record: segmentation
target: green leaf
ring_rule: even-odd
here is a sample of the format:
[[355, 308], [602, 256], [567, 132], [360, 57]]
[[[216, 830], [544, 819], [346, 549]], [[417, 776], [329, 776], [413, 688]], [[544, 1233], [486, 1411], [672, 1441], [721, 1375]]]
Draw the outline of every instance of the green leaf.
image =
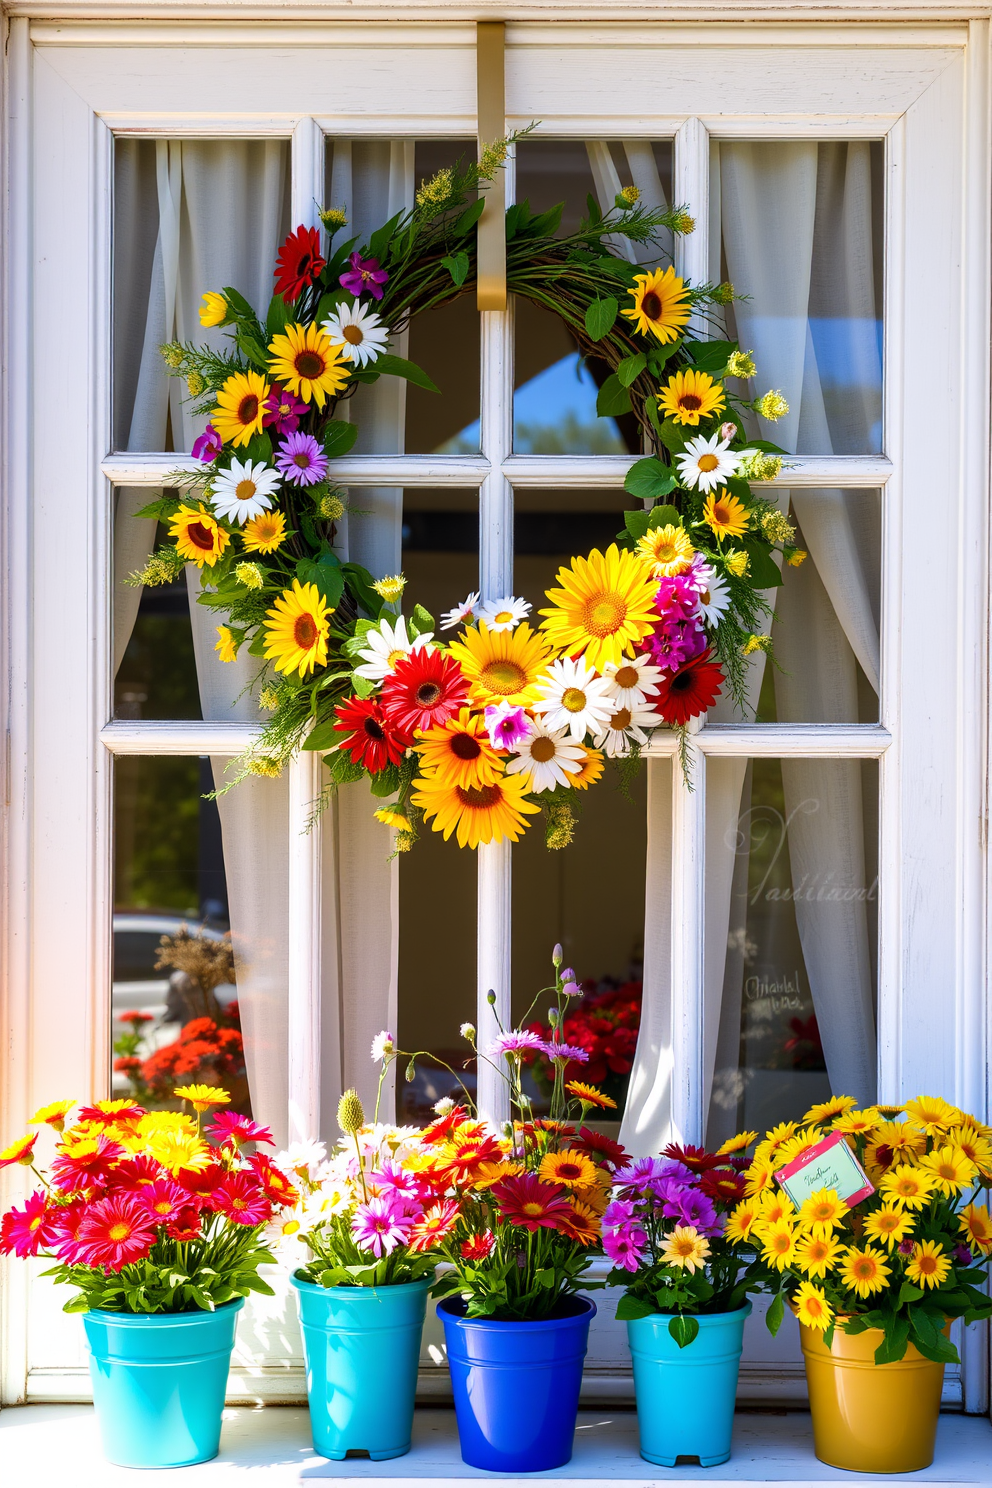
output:
[[360, 699], [364, 700], [371, 696], [376, 690], [377, 684], [370, 679], [353, 674], [352, 679], [352, 683], [354, 694]]
[[622, 386], [629, 387], [643, 371], [647, 364], [647, 356], [643, 353], [639, 353], [625, 358], [617, 365], [616, 372]]
[[359, 430], [358, 425], [341, 420], [332, 420], [324, 428], [321, 436], [325, 454], [331, 459], [343, 456], [352, 448], [358, 436]]
[[[686, 431], [669, 419], [665, 419], [659, 428], [659, 436], [667, 448], [674, 453], [680, 453], [684, 450], [687, 439]], [[653, 407], [650, 399], [646, 406], [649, 410]]]
[[723, 369], [733, 351], [739, 349], [736, 342], [715, 340], [711, 341], [696, 341], [686, 340], [683, 344], [684, 350], [696, 367], [712, 374]]
[[315, 584], [320, 594], [332, 609], [337, 607], [343, 593], [345, 580], [339, 561], [333, 553], [325, 553], [315, 560], [310, 558], [300, 559], [296, 566], [296, 576], [302, 584], [311, 583]]
[[671, 470], [655, 457], [647, 457], [634, 463], [628, 472], [624, 484], [624, 489], [633, 496], [642, 500], [653, 500], [670, 492], [676, 487], [676, 479]]
[[222, 292], [230, 307], [235, 311], [239, 318], [246, 320], [250, 323], [257, 325], [257, 319], [254, 309], [239, 291], [232, 287], [225, 287]]
[[399, 788], [400, 780], [398, 767], [388, 764], [384, 769], [371, 777], [370, 782], [371, 793], [378, 798], [384, 798], [394, 794]]
[[921, 1354], [934, 1362], [958, 1362], [957, 1350], [943, 1332], [944, 1322], [943, 1315], [920, 1306], [911, 1309], [909, 1326], [913, 1341]]
[[775, 1336], [780, 1328], [784, 1315], [784, 1293], [780, 1292], [774, 1296], [766, 1314], [766, 1325], [770, 1333]]
[[80, 1293], [70, 1298], [63, 1306], [63, 1311], [67, 1313], [81, 1313], [90, 1310], [91, 1304], [85, 1295]]
[[316, 725], [307, 737], [302, 746], [303, 750], [324, 752], [340, 742], [342, 736], [341, 732], [335, 728], [333, 721], [329, 720]]
[[632, 407], [629, 391], [621, 385], [615, 372], [609, 376], [599, 390], [596, 407], [598, 416], [617, 416], [630, 411]]
[[660, 378], [667, 363], [682, 345], [681, 341], [677, 340], [664, 346], [654, 346], [647, 354], [647, 360], [648, 370], [655, 376]]
[[373, 233], [369, 241], [368, 250], [368, 257], [375, 258], [381, 261], [385, 255], [386, 250], [404, 214], [402, 209]]
[[453, 283], [459, 287], [465, 282], [470, 266], [470, 259], [468, 253], [461, 251], [456, 254], [444, 257], [441, 261], [442, 266], [448, 269]]
[[281, 295], [275, 295], [271, 301], [266, 318], [266, 329], [269, 341], [276, 335], [282, 333], [292, 320], [292, 308], [284, 300]]
[[635, 541], [644, 536], [648, 529], [651, 513], [646, 510], [642, 509], [625, 512], [625, 524], [627, 532]]
[[455, 236], [461, 236], [467, 234], [478, 221], [481, 216], [485, 206], [485, 196], [480, 196], [477, 200], [470, 204], [462, 213], [456, 221], [452, 230]]
[[900, 1290], [898, 1298], [897, 1306], [901, 1307], [906, 1304], [918, 1301], [924, 1296], [924, 1291], [908, 1282], [904, 1282]]
[[374, 365], [377, 373], [398, 376], [428, 391], [439, 393], [440, 391], [427, 374], [413, 362], [388, 354], [379, 355]]
[[681, 517], [676, 508], [670, 505], [659, 505], [650, 510], [648, 528], [652, 530], [671, 525], [680, 526], [682, 521]]
[[743, 546], [749, 557], [749, 578], [755, 588], [759, 590], [781, 586], [783, 582], [781, 572], [771, 557], [770, 550], [764, 542], [755, 537], [744, 537]]
[[419, 603], [414, 606], [413, 611], [407, 622], [408, 631], [413, 638], [435, 630], [435, 622], [433, 616]]
[[616, 1316], [618, 1321], [636, 1320], [656, 1313], [657, 1309], [645, 1301], [632, 1295], [628, 1292], [621, 1297], [617, 1305]]
[[694, 1316], [680, 1314], [671, 1318], [668, 1325], [668, 1331], [681, 1349], [691, 1344], [699, 1332], [699, 1323]]
[[251, 333], [239, 326], [236, 332], [236, 343], [238, 347], [251, 362], [260, 370], [265, 371], [268, 365], [268, 352]]
[[587, 308], [584, 317], [586, 331], [592, 341], [599, 341], [611, 330], [616, 320], [619, 308], [618, 301], [612, 295], [592, 301]]
[[361, 765], [354, 762], [349, 755], [342, 751], [324, 755], [323, 762], [328, 769], [334, 781], [339, 785], [351, 783], [362, 779], [365, 773]]

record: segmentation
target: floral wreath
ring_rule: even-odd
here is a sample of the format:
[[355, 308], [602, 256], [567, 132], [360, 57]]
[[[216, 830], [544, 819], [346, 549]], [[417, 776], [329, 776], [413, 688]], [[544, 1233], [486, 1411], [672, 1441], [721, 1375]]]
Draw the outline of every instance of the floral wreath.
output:
[[251, 685], [270, 721], [224, 791], [250, 773], [275, 777], [297, 748], [322, 752], [333, 788], [367, 776], [399, 851], [413, 846], [421, 820], [464, 846], [516, 839], [543, 809], [548, 847], [562, 847], [573, 838], [576, 796], [602, 776], [606, 758], [627, 769], [658, 727], [677, 730], [685, 782], [691, 789], [686, 728], [726, 687], [742, 712], [746, 707], [747, 656], [771, 646], [760, 622], [772, 612], [764, 592], [782, 582], [775, 550], [793, 565], [804, 560], [786, 516], [750, 486], [779, 474], [781, 450], [746, 436], [741, 413], [748, 408], [771, 420], [788, 411], [779, 392], [751, 401], [728, 386], [754, 377], [754, 361], [735, 344], [698, 335], [709, 308], [735, 298], [730, 284], [691, 286], [670, 267], [641, 271], [611, 250], [610, 239], [656, 244], [660, 228], [687, 234], [695, 225], [685, 209], [647, 210], [627, 187], [604, 214], [590, 198], [588, 216], [573, 233], [557, 237], [562, 207], [534, 216], [525, 201], [506, 211], [508, 289], [558, 313], [586, 355], [608, 364], [596, 407], [603, 416], [633, 412], [652, 453], [631, 466], [624, 489], [642, 501], [605, 553], [595, 549], [562, 568], [537, 617], [526, 599], [469, 596], [440, 619], [440, 628], [419, 604], [402, 614], [403, 575], [377, 577], [336, 551], [337, 526], [347, 509], [347, 494], [333, 482], [333, 461], [353, 447], [358, 427], [333, 415], [358, 386], [391, 374], [437, 392], [423, 370], [387, 350], [414, 315], [470, 291], [476, 279], [476, 231], [485, 187], [502, 165], [515, 135], [486, 148], [477, 164], [443, 169], [418, 189], [413, 210], [397, 214], [361, 246], [354, 237], [333, 248], [346, 216], [334, 208], [320, 211], [322, 229], [298, 227], [278, 250], [274, 294], [263, 322], [236, 288], [204, 294], [200, 323], [231, 328], [229, 352], [177, 342], [161, 348], [171, 374], [185, 378], [194, 414], [210, 416], [191, 453], [205, 469], [170, 477], [171, 489], [141, 512], [168, 523], [170, 536], [132, 583], [169, 583], [191, 562], [201, 571], [200, 602], [222, 615], [215, 650], [229, 662], [245, 647], [260, 663]]

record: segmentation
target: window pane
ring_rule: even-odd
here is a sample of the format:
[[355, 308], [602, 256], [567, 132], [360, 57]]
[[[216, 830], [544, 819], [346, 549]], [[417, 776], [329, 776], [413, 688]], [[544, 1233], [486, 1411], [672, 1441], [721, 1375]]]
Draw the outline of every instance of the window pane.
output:
[[[115, 587], [115, 674], [113, 718], [119, 719], [198, 719], [202, 716], [196, 676], [189, 596], [185, 574], [175, 582], [159, 586], [137, 588], [123, 581]], [[168, 529], [160, 524], [154, 546], [167, 542]], [[149, 500], [159, 493], [148, 491]]]
[[706, 1070], [712, 1074], [708, 1140], [713, 1145], [739, 1129], [763, 1130], [782, 1120], [797, 1119], [813, 1104], [832, 1093], [854, 1095], [862, 1105], [874, 1100], [876, 1060], [878, 766], [874, 760], [709, 759], [707, 766]]
[[[558, 317], [517, 296], [515, 308], [515, 352], [514, 447], [518, 453], [609, 453], [640, 452], [640, 431], [632, 414], [613, 419], [596, 417], [596, 395], [609, 370], [594, 358], [583, 364], [574, 340]], [[516, 200], [529, 202], [535, 215], [564, 201], [565, 205], [560, 231], [564, 236], [575, 231], [588, 212], [587, 197], [592, 196], [602, 210], [610, 206], [619, 187], [635, 184], [641, 189], [643, 200], [652, 206], [671, 204], [671, 143], [537, 140], [523, 140], [517, 145]]]
[[711, 162], [711, 279], [729, 279], [743, 298], [727, 309], [727, 332], [754, 354], [758, 369], [751, 396], [778, 387], [790, 403], [790, 413], [776, 425], [760, 419], [754, 429], [792, 452], [816, 454], [873, 453], [882, 450], [882, 356], [884, 212], [884, 148], [881, 142], [731, 142], [713, 144]]

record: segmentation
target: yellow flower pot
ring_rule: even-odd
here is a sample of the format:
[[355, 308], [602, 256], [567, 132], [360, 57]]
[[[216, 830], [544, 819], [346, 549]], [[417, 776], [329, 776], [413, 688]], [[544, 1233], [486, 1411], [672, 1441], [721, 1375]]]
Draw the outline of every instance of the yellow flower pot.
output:
[[850, 1336], [837, 1327], [830, 1350], [825, 1347], [823, 1333], [800, 1325], [813, 1429], [815, 1454], [820, 1461], [841, 1469], [869, 1473], [905, 1473], [925, 1468], [932, 1464], [945, 1365], [928, 1361], [909, 1343], [903, 1360], [876, 1366], [873, 1355], [884, 1335], [875, 1328]]

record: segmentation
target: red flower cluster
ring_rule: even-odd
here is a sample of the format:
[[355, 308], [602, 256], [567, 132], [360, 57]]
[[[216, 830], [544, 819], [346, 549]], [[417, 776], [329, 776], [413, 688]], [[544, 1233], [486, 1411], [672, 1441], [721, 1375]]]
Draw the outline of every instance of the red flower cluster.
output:
[[[621, 1087], [632, 1067], [640, 1019], [642, 985], [640, 981], [631, 981], [617, 988], [586, 996], [566, 1013], [559, 1037], [562, 1042], [585, 1049], [589, 1057], [587, 1063], [572, 1062], [565, 1067], [565, 1080], [576, 1078], [604, 1088], [606, 1094], [614, 1096], [614, 1087]], [[540, 1051], [528, 1051], [523, 1058], [531, 1065], [538, 1082], [550, 1089], [554, 1071], [550, 1060]], [[552, 1033], [550, 1026], [535, 1022], [528, 1026], [544, 1040], [550, 1040]]]
[[288, 302], [297, 300], [304, 289], [314, 282], [327, 263], [320, 250], [320, 238], [317, 229], [300, 226], [288, 236], [278, 253], [275, 274], [275, 292]]
[[[221, 1027], [211, 1018], [202, 1017], [187, 1023], [176, 1040], [160, 1049], [140, 1063], [141, 1080], [156, 1098], [165, 1099], [175, 1084], [186, 1081], [224, 1086], [230, 1080], [244, 1075], [245, 1069], [242, 1035], [236, 1027]], [[236, 1015], [236, 1005], [232, 1004], [227, 1016]], [[124, 1068], [122, 1061], [116, 1061], [115, 1068]]]

